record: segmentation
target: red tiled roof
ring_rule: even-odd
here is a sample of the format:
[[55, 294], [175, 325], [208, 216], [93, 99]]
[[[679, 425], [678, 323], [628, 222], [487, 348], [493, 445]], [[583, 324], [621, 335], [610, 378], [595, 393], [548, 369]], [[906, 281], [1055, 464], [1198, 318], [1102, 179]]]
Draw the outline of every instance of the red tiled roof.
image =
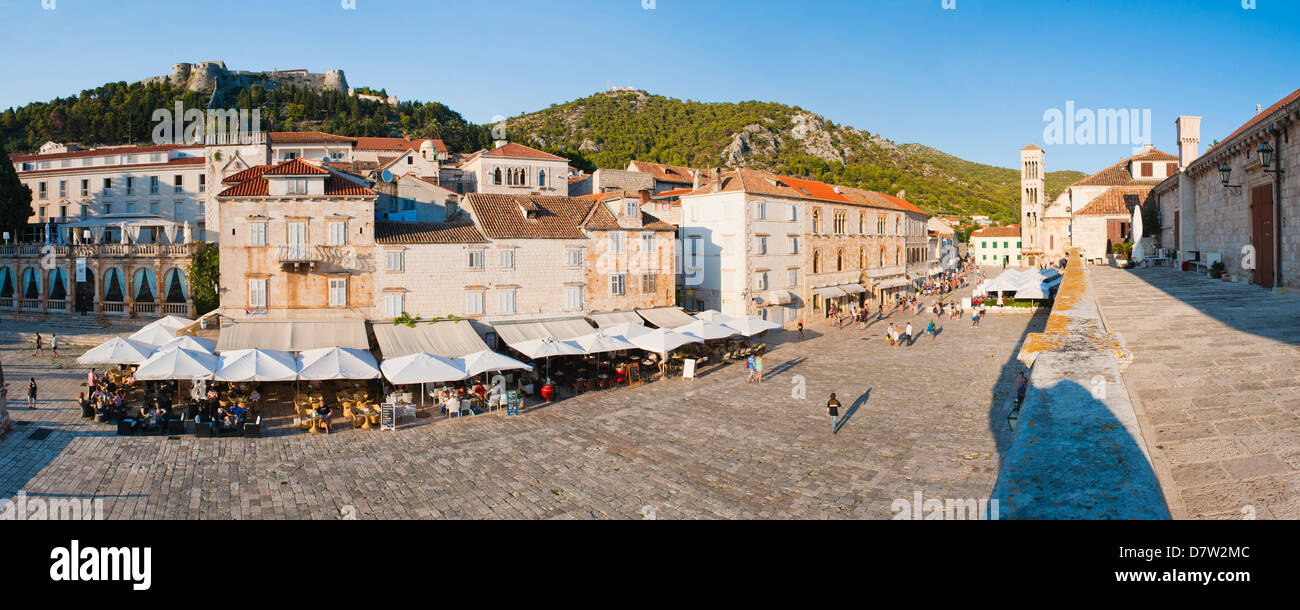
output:
[[1173, 162], [1179, 159], [1175, 156], [1152, 148], [1152, 150], [1131, 156], [1101, 171], [1076, 181], [1070, 186], [1126, 186], [1147, 183], [1154, 185], [1164, 180], [1164, 178], [1143, 178], [1139, 176], [1135, 179], [1129, 165], [1136, 162]]
[[375, 225], [376, 243], [383, 245], [412, 244], [440, 244], [483, 243], [487, 241], [481, 232], [470, 222], [434, 223], [417, 223], [378, 221]]
[[1031, 144], [1021, 149], [1022, 151], [1037, 150], [1041, 151], [1042, 149], [1036, 145], [1035, 144]]
[[481, 152], [481, 156], [490, 157], [527, 158], [534, 159], [567, 161], [567, 159], [520, 144], [514, 142], [510, 142], [502, 146], [494, 149]]
[[329, 171], [320, 167], [307, 162], [300, 158], [281, 163], [263, 172], [264, 176], [310, 176], [329, 175]]
[[1140, 187], [1112, 187], [1074, 214], [1078, 215], [1091, 216], [1132, 215], [1133, 205], [1140, 205], [1147, 197], [1151, 190], [1150, 185]]
[[268, 139], [271, 144], [313, 144], [326, 143], [349, 144], [356, 145], [357, 139], [316, 131], [302, 131], [300, 132], [272, 132], [268, 133]]
[[1013, 225], [1011, 226], [989, 227], [972, 233], [971, 237], [1021, 237], [1021, 229], [1020, 225]]
[[689, 184], [694, 184], [694, 173], [698, 172], [703, 180], [708, 178], [707, 172], [694, 168], [633, 160], [629, 163], [635, 171], [652, 174], [656, 181]]
[[682, 195], [690, 193], [693, 189], [689, 188], [684, 188], [682, 189], [678, 189], [663, 191], [653, 196], [655, 198], [661, 198], [678, 197]]
[[[919, 208], [900, 198], [858, 188], [832, 185], [811, 180], [781, 176], [764, 171], [740, 168], [722, 174], [720, 191], [725, 192], [741, 191], [757, 194], [821, 201], [861, 205], [924, 214]], [[689, 195], [700, 195], [712, 192], [712, 188], [703, 186], [699, 189], [690, 191]]]
[[1295, 91], [1256, 115], [1231, 134], [1220, 141], [1220, 145], [1231, 140], [1254, 126], [1271, 118], [1271, 115], [1288, 105], [1300, 99], [1300, 90]]
[[[423, 143], [429, 139], [425, 138], [412, 140], [401, 138], [377, 137], [358, 137], [356, 141], [356, 150], [394, 151], [419, 150]], [[432, 139], [435, 149], [441, 152], [447, 152], [446, 144], [441, 139]]]
[[261, 177], [263, 173], [274, 167], [270, 165], [257, 165], [231, 175], [222, 180], [222, 184], [237, 184], [255, 178]]
[[[593, 201], [569, 197], [516, 195], [474, 193], [466, 196], [467, 207], [472, 211], [483, 234], [490, 239], [585, 239], [582, 226], [592, 207], [600, 205]], [[529, 219], [524, 212], [530, 212], [533, 217]]]

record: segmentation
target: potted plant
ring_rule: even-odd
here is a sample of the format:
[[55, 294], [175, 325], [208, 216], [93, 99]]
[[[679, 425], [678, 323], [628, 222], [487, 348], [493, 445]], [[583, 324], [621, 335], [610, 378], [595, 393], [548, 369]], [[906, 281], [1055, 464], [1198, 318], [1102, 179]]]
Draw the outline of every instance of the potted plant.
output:
[[1231, 277], [1225, 272], [1225, 267], [1222, 261], [1216, 261], [1210, 265], [1209, 272], [1210, 277], [1216, 279], [1221, 279], [1224, 281], [1231, 281]]
[[1128, 260], [1133, 248], [1133, 244], [1129, 242], [1122, 242], [1120, 243], [1114, 244], [1113, 249], [1116, 259], [1117, 266], [1123, 268], [1128, 266]]

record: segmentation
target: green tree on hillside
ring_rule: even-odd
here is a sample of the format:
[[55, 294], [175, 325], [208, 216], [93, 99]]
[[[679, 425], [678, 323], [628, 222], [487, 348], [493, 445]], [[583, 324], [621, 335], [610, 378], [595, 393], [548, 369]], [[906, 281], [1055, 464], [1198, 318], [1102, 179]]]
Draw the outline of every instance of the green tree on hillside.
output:
[[22, 184], [4, 146], [4, 140], [0, 137], [0, 228], [14, 235], [18, 235], [21, 228], [26, 226], [30, 218], [35, 213], [31, 205], [32, 195], [30, 188]]

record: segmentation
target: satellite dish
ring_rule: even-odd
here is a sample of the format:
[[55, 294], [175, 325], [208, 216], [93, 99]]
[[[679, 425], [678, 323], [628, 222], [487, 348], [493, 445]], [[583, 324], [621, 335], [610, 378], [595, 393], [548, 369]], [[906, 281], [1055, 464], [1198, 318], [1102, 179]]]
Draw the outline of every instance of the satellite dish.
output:
[[331, 161], [329, 156], [324, 156], [326, 157], [322, 157], [321, 162], [323, 164], [327, 164]]
[[393, 173], [389, 170], [386, 169], [381, 172], [381, 179], [385, 182], [389, 183], [393, 182]]

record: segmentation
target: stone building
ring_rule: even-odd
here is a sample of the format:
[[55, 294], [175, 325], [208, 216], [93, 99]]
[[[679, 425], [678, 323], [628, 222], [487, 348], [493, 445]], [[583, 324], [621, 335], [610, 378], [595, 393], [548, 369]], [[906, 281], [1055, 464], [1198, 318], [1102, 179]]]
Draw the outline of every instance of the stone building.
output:
[[861, 304], [869, 298], [882, 299], [906, 287], [906, 222], [908, 215], [922, 213], [902, 199], [863, 190], [786, 177], [756, 170], [740, 169], [727, 172], [716, 170], [689, 193], [680, 195], [684, 305], [696, 309], [717, 309], [728, 315], [759, 315], [788, 327], [825, 314], [828, 299], [843, 305], [855, 300]]
[[1222, 260], [1226, 272], [1236, 280], [1289, 291], [1300, 289], [1300, 234], [1293, 219], [1300, 215], [1300, 188], [1295, 177], [1300, 161], [1300, 140], [1293, 139], [1300, 116], [1300, 89], [1256, 114], [1200, 156], [1199, 151], [1200, 117], [1185, 116], [1177, 118], [1180, 172], [1153, 188], [1151, 195], [1160, 212], [1160, 225], [1157, 232], [1161, 249], [1170, 249], [1179, 263], [1190, 269], [1204, 269], [1212, 259]]
[[1047, 202], [1045, 152], [1034, 144], [1021, 149], [1021, 219], [1022, 267], [1036, 268], [1061, 261], [1068, 249], [1078, 247], [1084, 259], [1096, 261], [1105, 260], [1111, 246], [1128, 238], [1134, 207], [1144, 202], [1152, 188], [1178, 171], [1177, 157], [1148, 146], [1141, 151], [1105, 169], [1077, 181], [1069, 186], [1052, 202]]
[[374, 307], [374, 235], [376, 194], [372, 190], [339, 173], [314, 165], [299, 158], [274, 165], [258, 166], [225, 179], [228, 186], [219, 193], [221, 268], [220, 309], [223, 316], [236, 320], [337, 319], [365, 319]]
[[495, 149], [476, 152], [461, 162], [458, 168], [466, 184], [465, 192], [522, 195], [569, 196], [568, 182], [569, 168], [567, 159], [513, 142], [498, 141]]
[[981, 266], [1002, 266], [1014, 268], [1022, 266], [1023, 258], [1023, 248], [1022, 227], [1017, 225], [1003, 227], [989, 227], [973, 232], [970, 237], [970, 252], [975, 263]]

